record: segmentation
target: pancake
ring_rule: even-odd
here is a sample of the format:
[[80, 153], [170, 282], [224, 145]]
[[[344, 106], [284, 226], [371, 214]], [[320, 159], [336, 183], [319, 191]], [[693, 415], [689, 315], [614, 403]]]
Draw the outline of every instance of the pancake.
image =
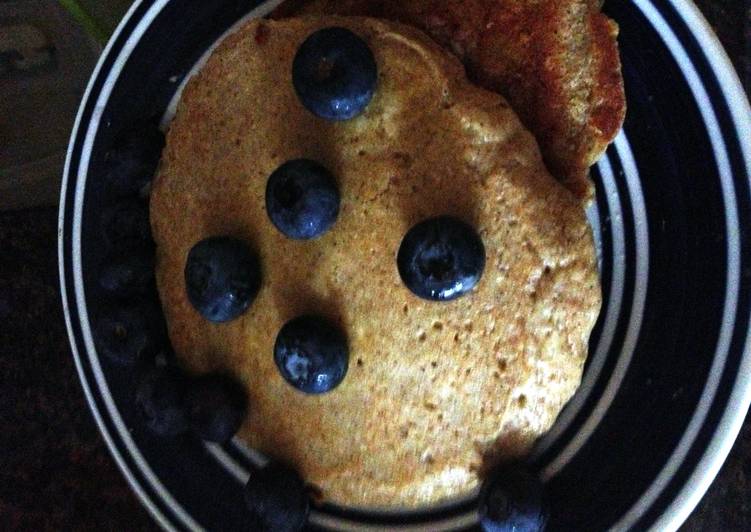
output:
[[536, 136], [549, 171], [579, 197], [587, 199], [593, 195], [593, 188], [588, 178], [588, 168], [597, 161], [620, 129], [625, 115], [625, 99], [616, 39], [618, 31], [617, 25], [600, 11], [601, 0], [292, 0], [284, 3], [274, 15], [279, 17], [291, 14], [320, 14], [363, 15], [401, 21], [418, 27], [459, 57], [465, 65], [471, 79], [483, 87], [500, 93], [506, 97], [525, 125]]
[[[250, 407], [239, 435], [249, 446], [293, 465], [329, 502], [358, 507], [418, 507], [469, 493], [478, 486], [480, 472], [494, 461], [521, 456], [547, 431], [580, 382], [589, 336], [601, 304], [593, 240], [579, 201], [547, 172], [534, 139], [501, 96], [470, 84], [459, 61], [413, 27], [369, 18], [314, 17], [279, 21], [252, 21], [225, 39], [185, 89], [171, 125], [151, 196], [151, 220], [157, 248], [157, 283], [172, 343], [180, 360], [193, 371], [229, 370], [247, 386]], [[311, 32], [330, 25], [350, 28], [371, 46], [379, 71], [376, 93], [362, 115], [348, 121], [328, 123], [302, 108], [291, 85], [291, 63], [298, 46]], [[484, 274], [472, 292], [449, 303], [416, 298], [400, 281], [395, 253], [407, 230], [422, 219], [441, 214], [456, 216], [477, 228], [487, 250]], [[230, 235], [244, 240], [258, 252], [264, 274], [259, 294], [247, 312], [233, 321], [217, 325], [204, 320], [188, 301], [183, 275], [187, 253], [196, 242], [211, 235]], [[315, 240], [289, 240], [273, 227], [264, 209], [266, 179], [282, 162], [301, 157], [316, 159], [337, 177], [341, 198], [339, 218], [329, 231]], [[276, 334], [287, 320], [310, 312], [336, 322], [347, 336], [350, 351], [349, 372], [336, 389], [321, 395], [306, 395], [287, 384], [272, 360]]]

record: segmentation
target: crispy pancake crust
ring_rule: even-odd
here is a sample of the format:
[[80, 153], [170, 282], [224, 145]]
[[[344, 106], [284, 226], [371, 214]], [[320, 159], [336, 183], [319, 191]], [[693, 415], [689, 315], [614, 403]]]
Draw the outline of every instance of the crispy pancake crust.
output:
[[[468, 83], [460, 63], [416, 28], [365, 18], [313, 18], [251, 22], [221, 44], [198, 75], [188, 83], [173, 121], [151, 196], [151, 219], [157, 247], [157, 281], [172, 343], [181, 360], [195, 371], [231, 370], [247, 385], [250, 409], [239, 435], [251, 446], [294, 465], [326, 500], [352, 506], [417, 507], [465, 494], [478, 486], [478, 472], [494, 460], [522, 455], [547, 431], [580, 382], [588, 338], [601, 304], [592, 237], [579, 201], [547, 173], [534, 140], [502, 97]], [[362, 115], [346, 122], [328, 122], [315, 117], [300, 105], [291, 84], [291, 62], [298, 46], [315, 29], [333, 25], [350, 28], [369, 43], [380, 69], [376, 94]], [[455, 215], [477, 227], [486, 247], [486, 268], [474, 291], [449, 303], [418, 299], [400, 281], [395, 258], [403, 235], [416, 222], [438, 214]], [[189, 304], [182, 275], [188, 250], [200, 239], [224, 233], [244, 239], [260, 253], [264, 277], [257, 299], [243, 316], [226, 324], [207, 323]], [[338, 179], [342, 199], [339, 217], [331, 230], [316, 240], [294, 241], [286, 238], [269, 222], [263, 202], [267, 177], [282, 163], [296, 157], [314, 158], [329, 168]], [[348, 338], [350, 353], [349, 373], [335, 390], [319, 396], [304, 395], [285, 382], [273, 362], [273, 343], [284, 322], [303, 313], [319, 313], [338, 323]]]
[[587, 170], [601, 155], [620, 129], [625, 115], [625, 99], [616, 39], [618, 32], [617, 25], [600, 12], [600, 0], [290, 0], [279, 7], [274, 16], [281, 17], [296, 14], [321, 14], [362, 15], [387, 18], [416, 26], [456, 54], [466, 66], [470, 78], [483, 87], [500, 93], [506, 97], [525, 125], [536, 136], [549, 171], [581, 198], [588, 199], [594, 194]]

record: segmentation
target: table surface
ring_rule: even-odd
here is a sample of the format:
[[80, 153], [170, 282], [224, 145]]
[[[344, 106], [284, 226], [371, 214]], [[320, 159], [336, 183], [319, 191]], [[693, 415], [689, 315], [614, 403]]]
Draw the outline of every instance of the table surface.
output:
[[[158, 530], [131, 490], [110, 456], [87, 407], [70, 352], [60, 303], [57, 268], [57, 212], [55, 207], [0, 213], [0, 391], [0, 530]], [[683, 527], [683, 531], [723, 530], [732, 531], [751, 530], [751, 417], [747, 419], [728, 459], [704, 498]], [[748, 0], [701, 0], [697, 3], [718, 33], [748, 90], [751, 76], [751, 4]]]

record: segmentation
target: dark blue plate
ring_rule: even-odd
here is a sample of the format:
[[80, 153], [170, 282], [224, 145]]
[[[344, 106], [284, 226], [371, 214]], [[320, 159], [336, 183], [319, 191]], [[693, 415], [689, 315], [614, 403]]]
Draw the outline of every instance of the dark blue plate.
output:
[[[751, 210], [749, 188], [751, 161], [751, 121], [748, 103], [730, 63], [696, 7], [684, 0], [607, 0], [605, 11], [620, 24], [620, 46], [629, 108], [624, 129], [593, 171], [598, 199], [588, 214], [597, 238], [605, 303], [591, 342], [590, 355], [582, 387], [532, 455], [532, 463], [544, 480], [553, 500], [550, 530], [673, 530], [680, 525], [704, 493], [730, 449], [751, 401], [751, 354], [748, 347], [751, 304]], [[59, 252], [62, 295], [70, 338], [85, 393], [105, 439], [127, 479], [157, 521], [167, 529], [244, 530], [248, 525], [241, 484], [263, 459], [236, 441], [222, 447], [191, 439], [163, 440], [154, 438], [137, 422], [133, 406], [134, 372], [99, 357], [92, 342], [91, 321], [107, 298], [94, 279], [106, 249], [99, 226], [102, 210], [116, 199], [102, 178], [104, 156], [118, 131], [147, 117], [163, 119], [182, 81], [209, 47], [241, 17], [266, 14], [278, 1], [141, 0], [134, 3], [101, 57], [81, 105], [68, 152], [60, 207]], [[311, 527], [347, 530], [436, 530], [475, 527], [474, 499], [417, 512], [380, 512], [334, 507], [319, 508], [311, 515]]]

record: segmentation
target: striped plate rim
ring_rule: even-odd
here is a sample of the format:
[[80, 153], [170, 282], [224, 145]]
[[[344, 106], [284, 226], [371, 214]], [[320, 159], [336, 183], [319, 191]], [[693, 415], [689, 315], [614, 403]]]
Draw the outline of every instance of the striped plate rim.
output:
[[[737, 202], [728, 150], [715, 109], [722, 104], [731, 122], [722, 126], [732, 128], [747, 180], [751, 172], [751, 110], [741, 85], [723, 49], [694, 3], [677, 0], [634, 0], [633, 4], [650, 22], [678, 64], [702, 110], [722, 179], [728, 233], [736, 237], [728, 243], [728, 280], [724, 323], [711, 372], [697, 409], [665, 466], [636, 504], [613, 526], [614, 530], [649, 527], [656, 530], [676, 530], [702, 497], [730, 450], [751, 402], [751, 326], [733, 323], [738, 287], [741, 281]], [[143, 33], [170, 0], [137, 0], [121, 22], [99, 60], [83, 98], [71, 137], [63, 178], [59, 216], [58, 242], [61, 293], [66, 323], [79, 376], [92, 412], [110, 450], [130, 484], [153, 516], [166, 530], [183, 528], [197, 530], [202, 528], [162, 485], [130, 437], [110, 395], [93, 346], [84, 297], [80, 257], [82, 207], [88, 157], [98, 122], [117, 75]], [[748, 332], [734, 382], [711, 438], [699, 461], [690, 466], [692, 471], [688, 480], [664, 500], [677, 470], [686, 466], [684, 460], [715, 401], [718, 385], [724, 372], [731, 335], [739, 327]], [[608, 387], [585, 423], [592, 430], [618, 386], [617, 378], [628, 368], [628, 357], [621, 356], [615, 372], [609, 377]], [[575, 438], [543, 471], [543, 476], [552, 476], [584, 442]], [[625, 135], [620, 135], [613, 149], [621, 165], [629, 165], [630, 149]], [[438, 524], [453, 528], [471, 524], [476, 516], [470, 511], [460, 517], [429, 524], [432, 531]], [[263, 16], [283, 0], [262, 3], [247, 16]], [[646, 524], [642, 518], [662, 499], [663, 503], [657, 518]], [[638, 336], [638, 301], [632, 304], [631, 317], [635, 327], [629, 334]], [[691, 50], [677, 35], [677, 25], [694, 41]], [[317, 518], [319, 525], [346, 526], [347, 522], [331, 523], [324, 514]], [[214, 446], [208, 449], [220, 460], [229, 460], [221, 448]], [[609, 172], [609, 155], [600, 165], [601, 171]], [[713, 100], [709, 95], [707, 85], [714, 85]], [[424, 528], [412, 525], [410, 531]], [[697, 63], [704, 65], [700, 74]]]

